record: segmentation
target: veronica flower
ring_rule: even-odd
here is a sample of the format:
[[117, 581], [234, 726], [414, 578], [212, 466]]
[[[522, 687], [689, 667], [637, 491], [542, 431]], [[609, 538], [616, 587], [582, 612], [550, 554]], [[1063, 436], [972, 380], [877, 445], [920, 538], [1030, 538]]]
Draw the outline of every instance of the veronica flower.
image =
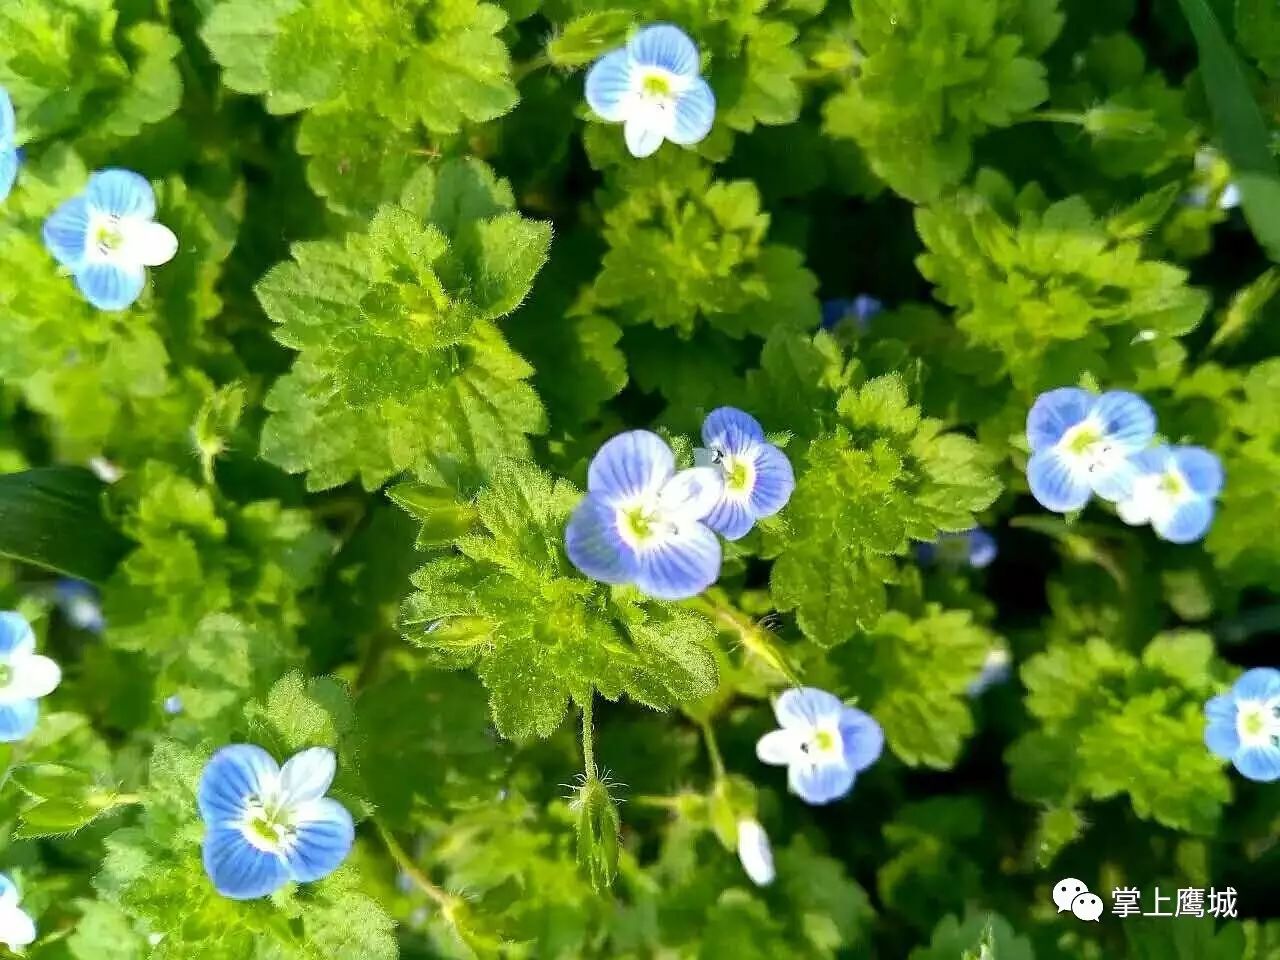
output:
[[749, 532], [757, 520], [774, 515], [786, 505], [795, 487], [794, 473], [788, 458], [779, 448], [767, 442], [763, 429], [754, 418], [736, 408], [722, 407], [709, 414], [703, 423], [701, 434], [705, 447], [695, 451], [695, 460], [701, 465], [717, 467], [723, 477], [723, 490], [717, 503], [703, 522], [729, 540], [738, 540]]
[[753, 819], [745, 819], [738, 820], [737, 831], [737, 852], [744, 870], [753, 883], [762, 887], [770, 885], [775, 878], [774, 862], [770, 842], [767, 834], [761, 825]]
[[184, 708], [182, 697], [178, 694], [172, 694], [165, 699], [162, 703], [162, 709], [167, 715], [174, 716], [181, 714]]
[[0, 742], [12, 742], [24, 739], [34, 730], [38, 717], [38, 700], [52, 692], [60, 684], [61, 672], [56, 662], [49, 658], [35, 653], [35, 636], [27, 620], [15, 611], [0, 612]]
[[1226, 212], [1238, 207], [1243, 199], [1238, 185], [1226, 179], [1230, 173], [1225, 162], [1217, 150], [1211, 147], [1201, 147], [1194, 156], [1194, 170], [1202, 181], [1190, 190], [1185, 199], [1190, 205], [1201, 208], [1207, 208], [1216, 193], [1216, 205], [1220, 211]]
[[847, 321], [851, 321], [858, 330], [865, 331], [871, 319], [883, 310], [883, 303], [876, 298], [866, 295], [859, 295], [851, 299], [845, 298], [834, 299], [823, 302], [821, 308], [822, 314], [821, 329], [830, 330]]
[[832, 694], [813, 688], [804, 687], [786, 690], [773, 705], [780, 728], [765, 735], [757, 742], [757, 755], [764, 763], [788, 766], [788, 789], [810, 804], [826, 804], [847, 794], [853, 786], [857, 774], [871, 766], [881, 756], [885, 736], [879, 724], [866, 712], [847, 706]]
[[1174, 447], [1163, 446], [1136, 453], [1132, 460], [1137, 473], [1129, 496], [1117, 504], [1118, 515], [1129, 525], [1150, 523], [1158, 536], [1173, 543], [1184, 544], [1202, 539], [1210, 527], [1215, 511], [1214, 500], [1222, 490], [1224, 479], [1221, 463], [1216, 454], [1199, 447]]
[[1280, 670], [1272, 668], [1255, 668], [1244, 673], [1228, 693], [1210, 699], [1205, 705], [1206, 725], [1204, 736], [1205, 743], [1214, 754], [1229, 760], [1242, 775], [1251, 780], [1269, 782], [1280, 780]]
[[645, 157], [654, 153], [666, 139], [685, 147], [704, 140], [713, 125], [716, 104], [713, 92], [700, 75], [700, 54], [694, 42], [678, 27], [660, 23], [637, 31], [625, 46], [600, 57], [587, 74], [585, 87], [586, 99], [593, 112], [606, 121], [623, 123], [626, 144], [633, 157]]
[[642, 429], [614, 436], [601, 447], [588, 467], [588, 493], [568, 521], [564, 540], [571, 562], [588, 577], [610, 584], [634, 584], [645, 593], [661, 599], [682, 599], [697, 595], [717, 580], [721, 562], [721, 545], [703, 520], [718, 503], [724, 483], [715, 468], [699, 467], [676, 472], [674, 454], [660, 436]]
[[54, 600], [62, 614], [73, 627], [95, 633], [101, 633], [105, 626], [105, 622], [98, 596], [93, 587], [83, 581], [71, 579], [59, 579], [54, 588]]
[[919, 543], [916, 548], [917, 561], [929, 566], [936, 563], [953, 566], [966, 565], [975, 569], [982, 569], [990, 565], [998, 554], [997, 542], [989, 532], [981, 528], [975, 528], [961, 533], [942, 533], [934, 543]]
[[233, 899], [251, 899], [266, 896], [289, 881], [304, 883], [319, 880], [336, 870], [351, 850], [354, 836], [353, 818], [341, 804], [325, 796], [335, 775], [336, 759], [332, 750], [317, 747], [301, 751], [280, 767], [263, 748], [240, 743], [217, 750], [204, 769], [198, 787], [198, 808], [207, 828], [203, 843], [203, 866], [220, 894]]
[[1079, 388], [1059, 388], [1040, 395], [1027, 417], [1027, 438], [1033, 452], [1026, 469], [1032, 495], [1049, 510], [1065, 513], [1081, 509], [1094, 493], [1107, 500], [1118, 501], [1129, 495], [1136, 472], [1130, 457], [1150, 444], [1155, 432], [1155, 416], [1148, 404], [1136, 394], [1114, 390], [1097, 396]]
[[967, 692], [970, 697], [977, 697], [992, 687], [1007, 681], [1012, 676], [1012, 658], [1008, 649], [1001, 647], [994, 647], [988, 652], [978, 675], [968, 686]]
[[0, 942], [6, 945], [10, 951], [15, 952], [35, 941], [37, 934], [36, 927], [31, 917], [18, 906], [20, 899], [18, 890], [8, 876], [0, 874]]
[[167, 263], [177, 252], [178, 240], [171, 230], [155, 221], [156, 199], [150, 183], [138, 174], [122, 169], [108, 169], [92, 174], [84, 193], [62, 204], [46, 221], [43, 232], [46, 247], [62, 266], [69, 270], [87, 301], [98, 309], [110, 311], [124, 310], [140, 297], [146, 280], [146, 267]]
[[0, 202], [7, 198], [14, 184], [21, 159], [16, 139], [16, 118], [11, 100], [6, 90], [0, 86]]

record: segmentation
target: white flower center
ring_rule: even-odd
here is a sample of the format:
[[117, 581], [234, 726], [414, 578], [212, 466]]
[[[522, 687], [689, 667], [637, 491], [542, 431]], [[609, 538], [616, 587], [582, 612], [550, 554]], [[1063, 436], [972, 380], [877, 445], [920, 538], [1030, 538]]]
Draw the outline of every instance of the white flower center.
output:
[[810, 763], [836, 763], [843, 762], [843, 741], [837, 726], [824, 726], [814, 728], [799, 746], [801, 758]]
[[106, 260], [116, 259], [123, 249], [125, 241], [120, 217], [112, 215], [99, 213], [92, 217], [87, 235], [88, 251], [99, 259]]
[[1125, 452], [1115, 446], [1096, 422], [1090, 419], [1086, 420], [1068, 429], [1059, 441], [1057, 447], [1061, 455], [1078, 470], [1089, 473], [1111, 471], [1125, 459]]
[[263, 798], [255, 794], [247, 798], [241, 822], [239, 827], [243, 836], [254, 847], [265, 852], [276, 853], [291, 844], [296, 834], [296, 828], [290, 811], [277, 800]]
[[648, 66], [639, 66], [633, 71], [632, 86], [633, 95], [642, 100], [649, 106], [664, 109], [674, 104], [675, 100], [688, 84], [686, 79], [660, 67]]
[[1239, 702], [1237, 706], [1237, 732], [1242, 746], [1247, 748], [1258, 747], [1270, 747], [1280, 742], [1280, 700], [1265, 701], [1250, 700]]
[[641, 549], [658, 544], [679, 531], [676, 519], [667, 515], [655, 495], [638, 499], [627, 505], [618, 507], [616, 511], [616, 524], [623, 541], [634, 549]]

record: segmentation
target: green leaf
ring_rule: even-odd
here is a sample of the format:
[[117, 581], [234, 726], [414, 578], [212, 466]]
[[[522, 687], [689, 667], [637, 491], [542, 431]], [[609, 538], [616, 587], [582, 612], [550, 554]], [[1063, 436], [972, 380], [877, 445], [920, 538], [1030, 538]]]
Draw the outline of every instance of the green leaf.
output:
[[104, 582], [130, 548], [129, 541], [107, 521], [103, 508], [104, 484], [88, 470], [70, 467], [46, 467], [0, 477], [0, 555], [93, 582]]
[[1245, 216], [1259, 241], [1274, 262], [1280, 262], [1280, 174], [1269, 146], [1269, 138], [1262, 114], [1253, 95], [1239, 59], [1206, 0], [1178, 0], [1198, 46], [1205, 89], [1224, 151], [1233, 169], [1234, 179], [1242, 194]]

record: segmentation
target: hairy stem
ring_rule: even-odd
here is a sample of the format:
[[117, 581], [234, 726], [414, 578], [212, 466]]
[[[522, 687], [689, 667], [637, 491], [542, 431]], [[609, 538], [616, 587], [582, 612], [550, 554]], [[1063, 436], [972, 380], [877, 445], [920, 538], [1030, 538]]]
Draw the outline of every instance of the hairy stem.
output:
[[389, 854], [404, 873], [419, 889], [440, 906], [443, 914], [448, 917], [456, 905], [455, 899], [431, 881], [429, 877], [419, 868], [390, 831], [382, 822], [375, 819], [373, 823]]

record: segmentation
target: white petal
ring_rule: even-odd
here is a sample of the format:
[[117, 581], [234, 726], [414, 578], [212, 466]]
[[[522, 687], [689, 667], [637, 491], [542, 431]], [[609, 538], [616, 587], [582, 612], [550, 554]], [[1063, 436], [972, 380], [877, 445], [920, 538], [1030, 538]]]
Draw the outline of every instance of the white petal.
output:
[[737, 845], [739, 858], [746, 873], [757, 886], [767, 886], [775, 879], [775, 870], [770, 842], [767, 834], [759, 823], [754, 820], [744, 819], [738, 822]]
[[802, 748], [805, 733], [792, 729], [776, 729], [762, 736], [757, 743], [756, 750], [758, 759], [767, 764], [778, 766], [786, 766], [805, 758]]
[[59, 685], [61, 678], [61, 670], [57, 663], [50, 658], [37, 654], [33, 654], [15, 659], [8, 664], [12, 672], [10, 683], [4, 692], [7, 697], [14, 699], [34, 700], [48, 695]]
[[33, 920], [25, 911], [6, 903], [0, 907], [0, 943], [4, 943], [12, 950], [29, 945], [36, 939], [37, 932]]
[[656, 152], [673, 129], [675, 116], [674, 105], [663, 102], [654, 102], [637, 99], [625, 121], [624, 134], [627, 147], [633, 156], [640, 158], [649, 156]]
[[723, 494], [723, 473], [717, 468], [708, 466], [690, 468], [679, 472], [664, 485], [659, 495], [659, 508], [664, 518], [679, 522], [698, 521], [713, 510]]
[[178, 250], [178, 238], [168, 227], [153, 221], [131, 218], [121, 221], [120, 226], [123, 242], [119, 259], [148, 266], [159, 266], [172, 260]]
[[286, 762], [281, 770], [280, 783], [283, 799], [286, 804], [292, 806], [320, 799], [327, 793], [336, 773], [336, 756], [332, 750], [322, 747], [315, 747], [301, 751]]

